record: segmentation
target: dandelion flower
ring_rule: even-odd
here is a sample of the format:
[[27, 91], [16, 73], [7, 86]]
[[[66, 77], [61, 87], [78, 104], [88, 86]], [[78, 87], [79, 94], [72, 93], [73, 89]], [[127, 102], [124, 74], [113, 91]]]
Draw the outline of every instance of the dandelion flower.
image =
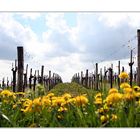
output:
[[108, 115], [102, 115], [100, 118], [100, 119], [102, 123], [106, 123], [108, 121], [109, 117]]
[[88, 99], [84, 96], [83, 95], [75, 97], [76, 101], [76, 104], [79, 105], [84, 105], [88, 103]]
[[64, 112], [68, 110], [66, 107], [60, 107], [58, 110], [58, 112]]
[[116, 88], [112, 88], [109, 90], [109, 94], [116, 93], [118, 93], [118, 90]]
[[113, 93], [115, 94], [109, 94], [106, 99], [107, 105], [111, 105], [117, 103], [122, 100], [122, 94], [118, 93]]
[[125, 88], [123, 89], [124, 93], [132, 93], [133, 89], [132, 91], [132, 88]]
[[66, 100], [70, 99], [71, 97], [72, 96], [68, 93], [65, 93], [62, 97]]
[[123, 99], [126, 101], [130, 101], [134, 100], [135, 96], [135, 95], [130, 93], [126, 93], [123, 95]]
[[121, 89], [126, 88], [130, 88], [131, 86], [127, 83], [122, 83], [120, 86]]
[[140, 87], [139, 86], [135, 86], [133, 87], [134, 91], [138, 92], [136, 91], [140, 91]]
[[129, 77], [127, 73], [125, 72], [121, 72], [119, 76], [119, 78], [124, 79]]
[[102, 98], [97, 98], [94, 103], [97, 105], [102, 105], [103, 103], [103, 102]]
[[101, 93], [97, 93], [95, 96], [95, 99], [103, 97], [102, 96], [102, 94]]
[[116, 121], [118, 119], [117, 115], [113, 114], [111, 116], [111, 120], [114, 121]]

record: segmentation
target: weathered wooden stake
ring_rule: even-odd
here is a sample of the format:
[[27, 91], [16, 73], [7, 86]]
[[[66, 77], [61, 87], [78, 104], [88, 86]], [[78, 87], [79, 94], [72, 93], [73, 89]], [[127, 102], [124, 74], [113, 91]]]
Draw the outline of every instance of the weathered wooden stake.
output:
[[83, 71], [81, 71], [81, 81], [80, 82], [82, 86], [83, 84]]
[[119, 79], [120, 71], [120, 61], [118, 61], [118, 89], [120, 89], [120, 77]]
[[109, 70], [110, 83], [110, 88], [114, 87], [113, 86], [113, 72], [112, 68], [107, 69]]
[[35, 92], [36, 82], [36, 69], [35, 71], [34, 78], [33, 89]]
[[28, 84], [27, 80], [27, 76], [28, 68], [28, 63], [26, 66], [26, 72], [24, 74], [24, 79], [23, 90], [24, 93], [25, 89], [26, 87], [27, 89], [27, 82]]
[[2, 89], [5, 89], [5, 78], [3, 78], [2, 83]]
[[85, 81], [85, 87], [88, 88], [88, 69], [86, 70]]
[[137, 57], [138, 65], [137, 63], [138, 68], [137, 79], [137, 85], [140, 86], [140, 29], [137, 30], [138, 46], [138, 53]]
[[29, 84], [29, 88], [32, 89], [32, 76], [33, 78], [32, 73], [32, 69], [31, 67], [30, 71]]
[[9, 81], [7, 76], [7, 87], [9, 90]]
[[42, 64], [41, 71], [41, 84], [43, 84], [43, 80], [44, 70], [44, 66]]
[[18, 61], [18, 77], [17, 86], [17, 90], [18, 92], [22, 92], [23, 90], [23, 78], [24, 64], [24, 53], [23, 55], [24, 51], [23, 53], [23, 48], [24, 47], [21, 46], [17, 47], [17, 51]]
[[130, 70], [130, 86], [132, 87], [133, 74], [132, 67], [134, 63], [133, 61], [132, 63], [132, 56], [133, 50], [131, 50], [131, 52], [130, 56], [131, 54], [130, 59], [130, 64], [129, 62]]
[[95, 78], [95, 89], [98, 90], [98, 63], [96, 63], [96, 69], [95, 73], [96, 71]]
[[17, 66], [17, 60], [15, 60], [15, 68], [14, 68], [12, 63], [12, 70], [13, 74], [12, 85], [13, 89], [12, 87], [13, 92], [16, 92], [16, 78]]
[[122, 66], [122, 72], [124, 72], [124, 66]]
[[49, 86], [48, 84], [48, 90], [52, 89], [51, 88], [51, 71], [49, 71], [49, 84], [48, 82]]

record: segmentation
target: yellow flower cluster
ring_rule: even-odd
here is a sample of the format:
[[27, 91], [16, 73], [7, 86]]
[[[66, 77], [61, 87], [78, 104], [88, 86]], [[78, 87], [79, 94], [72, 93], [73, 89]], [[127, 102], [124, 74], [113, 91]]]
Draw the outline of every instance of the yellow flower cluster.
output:
[[76, 105], [81, 106], [81, 105], [85, 105], [89, 102], [88, 101], [87, 97], [86, 97], [82, 95], [80, 96], [75, 97], [76, 101]]
[[8, 90], [3, 90], [0, 94], [0, 96], [4, 98], [7, 97], [11, 97], [15, 98], [15, 94], [12, 92]]
[[15, 93], [12, 92], [8, 90], [2, 90], [4, 91], [0, 92], [0, 97], [4, 103], [8, 103], [9, 104], [13, 103], [13, 102], [16, 98]]
[[120, 87], [122, 89], [126, 88], [130, 88], [131, 87], [127, 82], [126, 84], [125, 82], [121, 84]]
[[102, 95], [101, 93], [97, 93], [95, 96], [95, 101], [93, 102], [97, 105], [102, 105], [103, 102]]
[[125, 72], [121, 72], [119, 76], [119, 78], [124, 79], [128, 78], [129, 77], [127, 73]]
[[116, 93], [118, 93], [118, 90], [116, 88], [112, 88], [109, 90], [109, 94]]
[[109, 94], [106, 98], [106, 102], [108, 106], [114, 105], [115, 104], [121, 101], [122, 97], [122, 94], [118, 93], [112, 93], [114, 94]]
[[43, 109], [47, 108], [47, 107], [52, 109], [56, 107], [58, 108], [58, 112], [66, 112], [68, 110], [67, 105], [70, 104], [81, 106], [83, 106], [87, 104], [88, 102], [88, 100], [86, 96], [85, 95], [81, 95], [79, 96], [73, 97], [68, 93], [66, 93], [61, 96], [56, 96], [52, 93], [49, 93], [48, 95], [36, 98], [33, 100], [28, 100], [23, 103], [23, 108], [21, 110], [26, 113], [27, 112], [38, 112], [43, 110]]

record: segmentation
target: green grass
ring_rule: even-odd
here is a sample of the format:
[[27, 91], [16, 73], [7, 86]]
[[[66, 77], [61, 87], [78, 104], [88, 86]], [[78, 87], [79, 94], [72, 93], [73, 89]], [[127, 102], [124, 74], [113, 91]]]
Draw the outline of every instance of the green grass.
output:
[[[56, 97], [57, 96], [61, 96], [65, 93], [69, 93], [74, 97], [80, 95], [86, 94], [89, 101], [88, 105], [82, 106], [77, 106], [73, 104], [69, 104], [65, 107], [67, 107], [68, 111], [60, 112], [58, 111], [59, 107], [60, 106], [53, 107], [49, 113], [50, 108], [48, 107], [47, 107], [40, 112], [38, 112], [24, 113], [20, 111], [21, 107], [18, 107], [15, 109], [12, 108], [13, 104], [7, 104], [3, 102], [1, 102], [0, 107], [1, 110], [0, 115], [0, 127], [28, 127], [32, 126], [37, 127], [86, 127], [140, 127], [140, 105], [138, 106], [135, 101], [121, 103], [114, 107], [110, 107], [108, 112], [103, 114], [101, 114], [97, 113], [97, 110], [104, 106], [102, 105], [96, 105], [93, 103], [95, 94], [101, 91], [96, 91], [92, 89], [88, 89], [84, 87], [83, 86], [73, 82], [74, 83], [61, 83], [57, 85], [47, 93], [45, 91], [44, 87], [40, 86], [38, 86], [36, 91], [35, 92], [31, 91], [26, 93], [28, 98], [32, 99], [45, 95], [49, 93], [54, 93]], [[102, 89], [103, 97], [104, 100], [108, 94], [109, 86], [110, 85], [106, 85], [106, 87]], [[101, 115], [107, 115], [110, 117], [107, 122], [103, 123], [102, 123], [100, 119]], [[111, 120], [111, 114], [115, 114], [119, 117], [118, 118], [115, 122]], [[18, 101], [18, 99], [15, 100]], [[60, 116], [60, 118], [57, 117]]]
[[57, 85], [52, 89], [48, 92], [50, 93], [51, 92], [55, 94], [56, 95], [61, 95], [65, 93], [69, 93], [75, 96], [83, 94], [85, 94], [89, 93], [94, 94], [95, 92], [93, 90], [89, 89], [86, 88], [81, 85], [78, 84], [74, 82], [70, 83], [61, 83]]

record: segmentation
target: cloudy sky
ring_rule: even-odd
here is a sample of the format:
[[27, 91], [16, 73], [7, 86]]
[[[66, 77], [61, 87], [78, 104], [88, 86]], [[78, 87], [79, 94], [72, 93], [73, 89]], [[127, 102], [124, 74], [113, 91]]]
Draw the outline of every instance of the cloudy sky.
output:
[[[0, 66], [1, 64], [0, 73], [0, 79], [4, 76], [11, 77], [11, 64], [16, 58], [17, 46], [23, 46], [25, 53], [25, 65], [29, 63], [29, 68], [33, 68], [35, 70], [40, 69], [41, 65], [45, 65], [45, 75], [50, 70], [59, 74], [62, 78], [64, 82], [70, 81], [73, 75], [77, 72], [84, 71], [87, 69], [94, 71], [94, 66], [97, 61], [100, 67], [109, 66], [113, 63], [115, 68], [116, 68], [118, 60], [121, 60], [121, 65], [125, 65], [127, 70], [128, 66], [130, 48], [134, 48], [134, 56], [136, 56], [137, 39], [136, 37], [137, 33], [137, 29], [140, 28], [140, 13], [125, 13], [113, 12], [115, 13], [108, 12], [104, 13], [100, 12], [47, 12], [0, 12]], [[135, 64], [136, 67], [136, 61]]]

